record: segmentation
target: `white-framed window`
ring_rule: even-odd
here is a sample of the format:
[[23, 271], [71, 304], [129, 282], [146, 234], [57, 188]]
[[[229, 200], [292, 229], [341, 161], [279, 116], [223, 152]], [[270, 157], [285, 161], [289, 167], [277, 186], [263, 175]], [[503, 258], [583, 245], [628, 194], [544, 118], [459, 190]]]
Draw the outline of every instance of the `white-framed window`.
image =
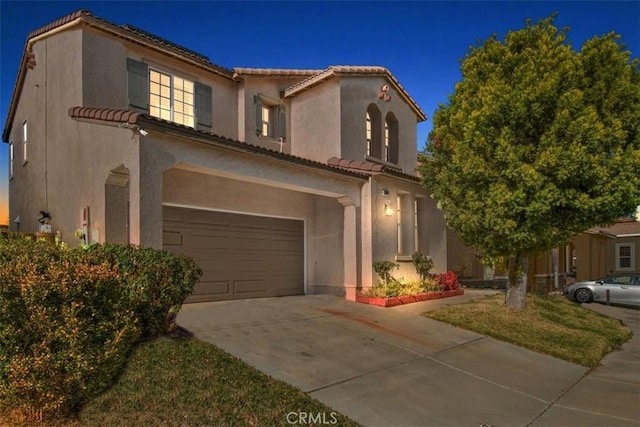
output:
[[22, 129], [23, 133], [23, 164], [27, 162], [28, 158], [28, 123], [26, 119], [23, 123]]
[[194, 101], [194, 82], [183, 78], [168, 74], [153, 69], [149, 69], [149, 115], [190, 127], [194, 127], [195, 120]]
[[279, 139], [282, 143], [286, 138], [286, 115], [285, 106], [279, 100], [261, 95], [256, 95], [254, 99], [256, 110], [256, 135], [259, 137], [265, 137]]
[[615, 247], [616, 271], [635, 271], [635, 243], [617, 243]]
[[10, 172], [10, 178], [12, 178], [14, 174], [14, 145], [12, 141], [9, 144], [9, 150], [10, 166], [9, 164]]
[[262, 118], [261, 116], [262, 124], [262, 136], [274, 137], [273, 132], [274, 127], [272, 121], [274, 116], [273, 111], [274, 107], [264, 104], [262, 106]]
[[366, 155], [368, 156], [372, 156], [373, 150], [373, 141], [372, 136], [373, 138], [372, 129], [372, 123], [371, 116], [369, 112], [367, 112], [366, 115], [366, 138], [367, 146], [366, 151], [367, 149]]

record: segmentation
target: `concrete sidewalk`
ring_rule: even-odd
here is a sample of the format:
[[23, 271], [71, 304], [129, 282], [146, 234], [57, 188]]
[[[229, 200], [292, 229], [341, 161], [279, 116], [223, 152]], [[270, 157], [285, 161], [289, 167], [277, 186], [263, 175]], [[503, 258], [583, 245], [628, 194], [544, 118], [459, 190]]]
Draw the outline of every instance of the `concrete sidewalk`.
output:
[[640, 311], [600, 306], [610, 314], [622, 318], [633, 327], [635, 336], [621, 351], [609, 355], [600, 367], [589, 373], [588, 369], [423, 317], [421, 313], [442, 305], [461, 302], [496, 292], [471, 290], [463, 296], [385, 309], [347, 301], [341, 298], [323, 295], [245, 300], [185, 305], [177, 318], [179, 324], [193, 332], [198, 339], [210, 342], [272, 376], [295, 386], [365, 426], [476, 426], [483, 424], [498, 426], [640, 426]]

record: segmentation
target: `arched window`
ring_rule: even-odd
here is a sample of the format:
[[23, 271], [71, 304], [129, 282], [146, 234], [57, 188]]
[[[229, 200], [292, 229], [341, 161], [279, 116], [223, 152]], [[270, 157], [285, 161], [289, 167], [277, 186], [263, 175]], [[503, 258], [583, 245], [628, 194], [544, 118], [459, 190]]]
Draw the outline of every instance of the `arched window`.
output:
[[398, 122], [393, 113], [388, 113], [385, 118], [384, 131], [384, 145], [383, 160], [393, 163], [398, 163], [399, 159], [399, 135]]
[[370, 104], [367, 109], [365, 125], [366, 139], [366, 155], [371, 157], [382, 158], [382, 148], [381, 125], [381, 112], [375, 104]]
[[367, 143], [366, 148], [366, 152], [367, 156], [371, 156], [372, 154], [373, 149], [372, 128], [371, 117], [368, 111], [366, 114], [366, 139]]

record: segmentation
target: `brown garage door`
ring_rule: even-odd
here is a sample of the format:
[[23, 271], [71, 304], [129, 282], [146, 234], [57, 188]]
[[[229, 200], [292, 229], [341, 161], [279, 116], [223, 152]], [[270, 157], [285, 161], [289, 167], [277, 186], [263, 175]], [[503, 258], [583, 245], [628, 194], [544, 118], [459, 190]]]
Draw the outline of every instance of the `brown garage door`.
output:
[[204, 272], [203, 276], [186, 302], [197, 302], [274, 296], [297, 295], [304, 293], [304, 221], [181, 208], [165, 206], [163, 210], [163, 243], [164, 249], [192, 257]]

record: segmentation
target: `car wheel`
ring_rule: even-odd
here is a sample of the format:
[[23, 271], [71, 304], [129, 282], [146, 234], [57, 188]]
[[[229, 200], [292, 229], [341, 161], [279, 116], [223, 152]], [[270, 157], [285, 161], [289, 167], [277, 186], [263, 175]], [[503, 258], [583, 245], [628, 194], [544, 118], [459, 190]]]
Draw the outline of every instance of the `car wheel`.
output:
[[591, 303], [593, 299], [593, 295], [592, 295], [591, 291], [585, 288], [581, 288], [576, 291], [574, 295], [575, 300], [579, 303]]

